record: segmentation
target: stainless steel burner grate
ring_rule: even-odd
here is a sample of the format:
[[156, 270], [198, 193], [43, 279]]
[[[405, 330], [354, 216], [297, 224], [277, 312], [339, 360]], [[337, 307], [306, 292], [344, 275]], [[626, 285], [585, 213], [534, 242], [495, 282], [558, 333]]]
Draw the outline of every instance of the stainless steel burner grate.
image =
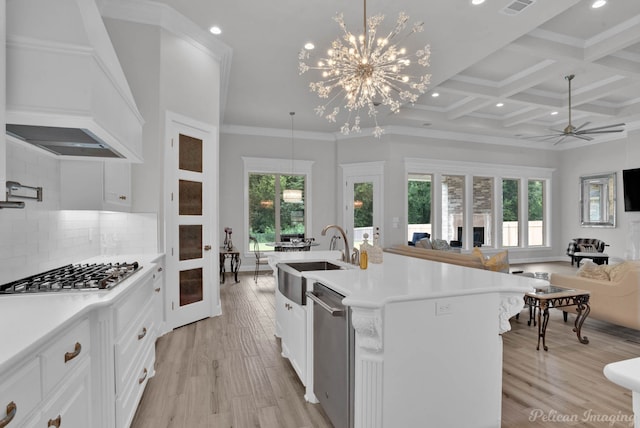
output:
[[0, 294], [33, 293], [63, 291], [86, 291], [110, 289], [137, 271], [140, 267], [136, 261], [132, 263], [115, 263], [71, 264], [42, 273], [8, 283], [0, 286]]

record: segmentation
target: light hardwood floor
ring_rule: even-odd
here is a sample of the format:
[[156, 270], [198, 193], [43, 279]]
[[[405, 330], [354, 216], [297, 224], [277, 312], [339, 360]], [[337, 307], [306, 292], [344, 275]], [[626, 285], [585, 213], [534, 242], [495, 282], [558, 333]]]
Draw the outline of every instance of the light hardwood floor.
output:
[[[332, 427], [319, 405], [307, 404], [303, 398], [303, 387], [289, 363], [280, 356], [280, 343], [274, 336], [274, 281], [270, 275], [260, 276], [258, 285], [254, 284], [252, 274], [241, 275], [241, 283], [221, 285], [222, 315], [182, 327], [160, 338], [157, 343], [156, 374], [149, 382], [131, 427], [176, 428], [315, 427]], [[537, 327], [527, 326], [528, 310], [523, 310], [518, 320], [511, 319], [512, 330], [503, 335], [504, 348], [502, 418], [502, 427], [629, 427], [632, 413], [630, 392], [608, 381], [601, 372], [607, 363], [640, 356], [640, 332], [589, 319], [584, 324], [582, 332], [591, 342], [586, 345], [579, 343], [573, 330], [572, 315], [565, 324], [560, 311], [552, 311], [547, 332], [548, 352], [536, 350]], [[553, 271], [551, 265], [533, 267], [528, 271]]]

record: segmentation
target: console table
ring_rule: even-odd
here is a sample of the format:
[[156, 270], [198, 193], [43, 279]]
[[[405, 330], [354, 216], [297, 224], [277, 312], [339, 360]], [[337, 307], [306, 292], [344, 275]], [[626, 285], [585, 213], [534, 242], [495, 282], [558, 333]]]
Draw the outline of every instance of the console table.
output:
[[231, 249], [227, 249], [221, 246], [219, 251], [220, 263], [220, 283], [225, 283], [225, 262], [227, 258], [230, 259], [230, 270], [234, 275], [235, 282], [238, 283], [238, 272], [241, 264], [240, 253], [236, 247], [232, 247]]
[[584, 344], [590, 343], [588, 338], [581, 336], [581, 327], [590, 311], [589, 301], [590, 291], [564, 288], [552, 285], [537, 289], [524, 295], [524, 303], [537, 310], [538, 337], [537, 350], [540, 348], [540, 341], [542, 338], [543, 350], [548, 351], [545, 341], [546, 331], [549, 315], [549, 308], [561, 308], [571, 306], [576, 306], [577, 314], [573, 330], [577, 335], [579, 341]]

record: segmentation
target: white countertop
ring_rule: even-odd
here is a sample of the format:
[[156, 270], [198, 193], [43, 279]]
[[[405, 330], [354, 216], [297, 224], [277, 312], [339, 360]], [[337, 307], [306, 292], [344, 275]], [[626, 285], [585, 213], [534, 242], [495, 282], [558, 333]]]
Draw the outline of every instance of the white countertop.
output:
[[111, 256], [97, 256], [78, 263], [84, 263], [136, 261], [143, 267], [137, 272], [110, 290], [95, 291], [61, 292], [54, 292], [31, 294], [27, 293], [23, 294], [0, 295], [0, 326], [2, 332], [0, 336], [2, 344], [0, 348], [0, 373], [7, 366], [27, 355], [58, 331], [62, 330], [65, 326], [79, 318], [96, 306], [108, 305], [125, 292], [130, 286], [154, 271], [155, 262], [163, 254], [143, 254], [141, 255]]
[[607, 364], [603, 370], [604, 374], [611, 382], [635, 392], [640, 392], [640, 358], [630, 359]]
[[[350, 265], [350, 269], [338, 270], [302, 272], [307, 279], [320, 282], [345, 296], [344, 305], [370, 308], [379, 308], [390, 302], [489, 293], [497, 291], [524, 293], [532, 291], [535, 286], [548, 285], [548, 281], [458, 266], [388, 253], [384, 253], [384, 259], [382, 264], [369, 263], [368, 269], [362, 271], [359, 267]], [[307, 253], [295, 253], [295, 260], [285, 256], [280, 257], [278, 261], [284, 261], [320, 259], [319, 254]]]

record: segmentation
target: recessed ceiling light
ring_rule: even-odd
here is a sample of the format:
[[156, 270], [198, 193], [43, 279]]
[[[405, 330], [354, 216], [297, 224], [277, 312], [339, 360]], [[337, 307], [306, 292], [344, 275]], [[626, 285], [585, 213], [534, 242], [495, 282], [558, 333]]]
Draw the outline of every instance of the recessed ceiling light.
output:
[[439, 97], [440, 94], [437, 92], [433, 92], [431, 96], [435, 98], [438, 97]]
[[603, 6], [608, 2], [605, 0], [595, 0], [592, 4], [592, 8], [596, 9], [601, 7]]
[[221, 34], [221, 28], [217, 26], [212, 26], [209, 30], [212, 34], [217, 35]]
[[558, 111], [554, 111], [549, 114], [553, 115], [558, 115]]
[[500, 102], [496, 104], [496, 107], [503, 107], [504, 105], [504, 103]]
[[485, 0], [471, 0], [471, 4], [474, 5], [479, 5], [483, 3], [484, 3]]
[[304, 47], [307, 50], [312, 50], [316, 47], [315, 46], [313, 43], [309, 42], [305, 44]]

